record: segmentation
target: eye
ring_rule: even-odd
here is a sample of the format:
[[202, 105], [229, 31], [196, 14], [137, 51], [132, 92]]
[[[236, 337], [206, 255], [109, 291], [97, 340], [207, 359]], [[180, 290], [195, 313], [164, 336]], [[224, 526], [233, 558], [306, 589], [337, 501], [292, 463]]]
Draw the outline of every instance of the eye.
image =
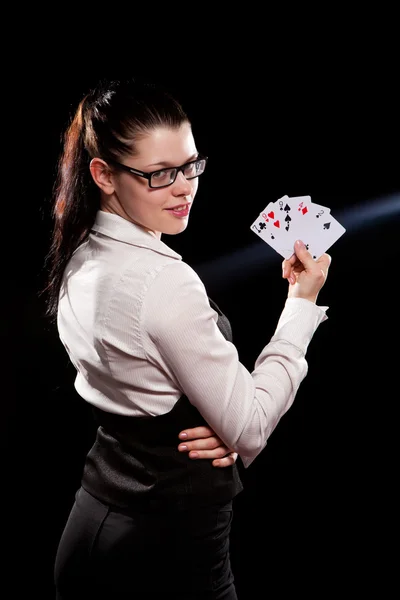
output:
[[168, 173], [168, 171], [166, 170], [159, 170], [161, 171], [157, 171], [152, 174], [152, 177], [156, 179], [161, 179], [165, 178]]
[[163, 169], [152, 173], [151, 180], [151, 185], [154, 187], [162, 187], [171, 183], [174, 179], [175, 169]]
[[194, 161], [186, 165], [185, 170], [185, 174], [188, 175], [192, 175], [198, 171], [198, 161]]

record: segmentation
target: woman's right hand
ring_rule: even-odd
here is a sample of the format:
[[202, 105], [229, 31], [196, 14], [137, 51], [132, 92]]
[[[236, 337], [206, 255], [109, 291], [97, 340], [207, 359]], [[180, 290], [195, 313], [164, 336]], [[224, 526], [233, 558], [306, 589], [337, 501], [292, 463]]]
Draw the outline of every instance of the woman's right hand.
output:
[[179, 452], [187, 452], [190, 459], [211, 459], [214, 467], [227, 467], [233, 465], [236, 461], [239, 454], [228, 448], [209, 426], [199, 426], [194, 428], [185, 430], [180, 432], [179, 437], [184, 442], [178, 445]]
[[289, 284], [288, 298], [303, 298], [311, 301], [315, 303], [319, 292], [326, 280], [331, 260], [331, 256], [325, 253], [315, 261], [301, 240], [297, 240], [295, 244], [295, 252], [289, 259], [285, 259], [282, 263], [282, 274], [283, 278], [288, 280]]

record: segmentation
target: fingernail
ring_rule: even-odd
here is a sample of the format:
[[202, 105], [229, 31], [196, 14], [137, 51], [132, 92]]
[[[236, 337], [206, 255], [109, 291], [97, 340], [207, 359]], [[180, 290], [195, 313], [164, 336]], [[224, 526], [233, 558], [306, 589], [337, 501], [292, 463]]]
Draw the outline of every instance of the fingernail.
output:
[[187, 433], [183, 432], [184, 433], [180, 433], [179, 436], [180, 439], [186, 439], [187, 437]]
[[296, 240], [296, 242], [295, 242], [298, 247], [303, 247], [304, 245], [304, 243], [300, 240]]
[[185, 445], [180, 444], [178, 447], [179, 450], [181, 451], [185, 451], [189, 448]]
[[195, 459], [199, 457], [197, 456], [199, 456], [197, 452], [191, 452], [190, 454], [190, 458], [194, 458]]

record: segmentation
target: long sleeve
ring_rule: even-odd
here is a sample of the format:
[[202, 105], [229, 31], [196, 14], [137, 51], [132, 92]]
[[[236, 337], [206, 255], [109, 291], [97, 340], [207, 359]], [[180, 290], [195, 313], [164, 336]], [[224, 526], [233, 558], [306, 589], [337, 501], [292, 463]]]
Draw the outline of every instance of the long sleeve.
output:
[[142, 341], [148, 360], [166, 372], [226, 444], [240, 455], [245, 466], [249, 466], [254, 459], [263, 449], [281, 417], [285, 414], [292, 404], [300, 384], [306, 375], [308, 367], [305, 356], [309, 344], [316, 329], [326, 318], [326, 307], [320, 307], [309, 301], [300, 299], [288, 299], [278, 322], [275, 333], [262, 350], [251, 373], [240, 361], [236, 347], [223, 337], [216, 324], [217, 315], [210, 306], [204, 285], [192, 269], [181, 261], [161, 270], [153, 280], [147, 292], [141, 315], [143, 337]]

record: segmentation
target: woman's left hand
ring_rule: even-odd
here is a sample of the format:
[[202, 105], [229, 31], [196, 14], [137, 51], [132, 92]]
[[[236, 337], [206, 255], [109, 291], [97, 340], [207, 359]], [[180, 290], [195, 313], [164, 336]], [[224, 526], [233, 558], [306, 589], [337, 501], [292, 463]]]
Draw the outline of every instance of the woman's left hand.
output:
[[181, 442], [178, 446], [179, 452], [188, 452], [190, 459], [212, 459], [213, 466], [218, 467], [225, 467], [233, 465], [237, 461], [238, 454], [229, 449], [210, 427], [206, 426], [202, 426], [183, 430], [179, 435]]

